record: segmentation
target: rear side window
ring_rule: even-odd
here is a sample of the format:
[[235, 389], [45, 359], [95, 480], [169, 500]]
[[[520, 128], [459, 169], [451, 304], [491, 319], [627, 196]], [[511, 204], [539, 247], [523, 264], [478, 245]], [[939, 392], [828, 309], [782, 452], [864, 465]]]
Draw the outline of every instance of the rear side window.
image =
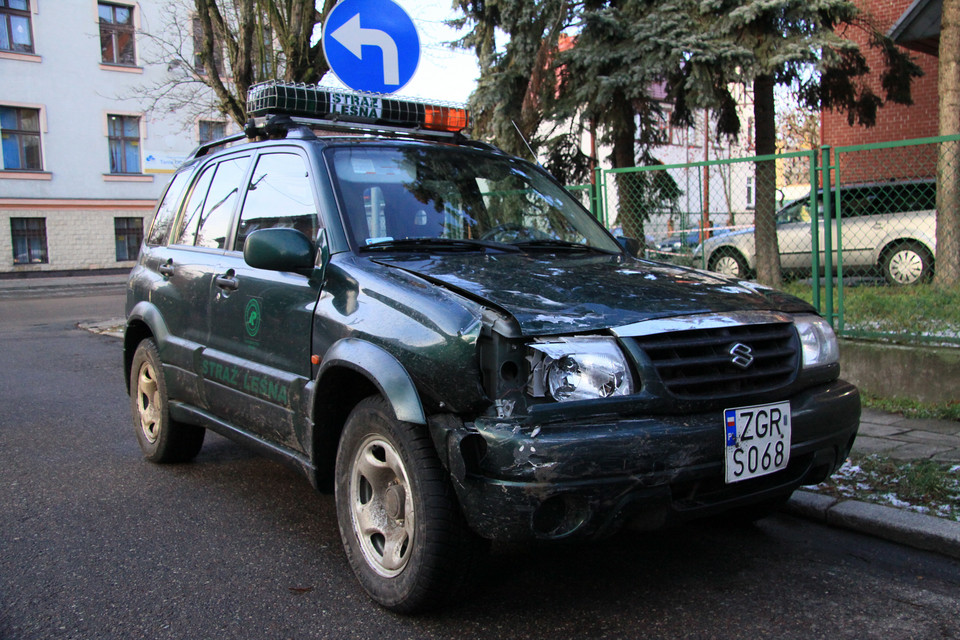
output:
[[149, 233], [147, 237], [146, 244], [156, 246], [166, 244], [176, 215], [181, 197], [189, 181], [190, 171], [183, 171], [175, 175], [166, 190], [159, 205]]
[[206, 167], [191, 191], [184, 209], [183, 219], [176, 243], [184, 245], [193, 245], [211, 248], [224, 248], [229, 230], [234, 208], [250, 157], [232, 158]]
[[177, 234], [175, 238], [175, 244], [184, 245], [193, 245], [209, 187], [215, 171], [215, 164], [206, 167], [194, 185], [184, 208], [184, 214]]
[[206, 200], [195, 244], [202, 247], [221, 249], [225, 248], [235, 207], [250, 158], [244, 157], [224, 161], [219, 163]]
[[935, 208], [935, 184], [931, 182], [915, 182], [911, 183], [892, 183], [850, 190], [852, 194], [843, 201], [844, 217], [861, 216], [886, 215], [933, 209]]
[[889, 213], [896, 213], [927, 210], [936, 208], [936, 190], [935, 183], [914, 183], [901, 185], [893, 190], [894, 195], [892, 204]]
[[311, 240], [315, 240], [318, 228], [318, 216], [306, 164], [301, 156], [289, 153], [271, 153], [260, 156], [254, 169], [243, 206], [234, 250], [242, 251], [247, 236], [255, 230], [279, 227], [298, 229]]

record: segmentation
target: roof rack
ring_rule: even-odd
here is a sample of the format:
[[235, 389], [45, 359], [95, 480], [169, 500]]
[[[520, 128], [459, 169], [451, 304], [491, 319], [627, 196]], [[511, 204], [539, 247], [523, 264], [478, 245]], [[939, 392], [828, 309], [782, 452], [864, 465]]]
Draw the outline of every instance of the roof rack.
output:
[[360, 130], [378, 133], [405, 134], [443, 138], [460, 137], [469, 123], [468, 111], [463, 105], [422, 101], [379, 94], [363, 93], [311, 85], [270, 81], [250, 87], [247, 100], [248, 113], [254, 121], [255, 131], [267, 123], [271, 116], [288, 116], [293, 123], [328, 129], [355, 132]]
[[189, 161], [204, 156], [213, 149], [243, 140], [246, 140], [248, 136], [244, 133], [240, 133], [202, 143], [189, 154], [186, 161]]

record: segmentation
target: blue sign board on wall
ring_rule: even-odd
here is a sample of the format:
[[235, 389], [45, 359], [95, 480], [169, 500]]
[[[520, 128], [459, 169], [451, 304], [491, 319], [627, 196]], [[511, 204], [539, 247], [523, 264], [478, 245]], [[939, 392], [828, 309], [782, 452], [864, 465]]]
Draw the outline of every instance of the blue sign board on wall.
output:
[[420, 55], [420, 41], [415, 25], [407, 13], [398, 5], [390, 0], [342, 0], [330, 13], [323, 27], [322, 45], [331, 69], [342, 82], [354, 90], [379, 93], [394, 93], [411, 80], [418, 66]]

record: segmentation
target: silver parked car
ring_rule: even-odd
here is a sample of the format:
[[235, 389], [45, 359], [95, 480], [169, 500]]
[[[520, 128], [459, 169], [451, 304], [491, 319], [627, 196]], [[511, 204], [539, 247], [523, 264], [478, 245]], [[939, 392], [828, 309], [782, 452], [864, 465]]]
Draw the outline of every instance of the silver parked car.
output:
[[[936, 181], [910, 181], [844, 186], [839, 190], [841, 215], [834, 223], [833, 244], [835, 266], [838, 234], [842, 251], [842, 266], [845, 274], [882, 274], [891, 284], [911, 284], [928, 280], [934, 267], [936, 215], [935, 206]], [[808, 196], [786, 206], [777, 213], [777, 231], [782, 267], [786, 274], [811, 272], [811, 216]], [[708, 269], [736, 278], [747, 278], [755, 269], [756, 261], [753, 227], [708, 239], [694, 251], [695, 264], [706, 264]], [[819, 236], [820, 265], [824, 265], [824, 223], [821, 216]], [[821, 191], [818, 209], [823, 212], [823, 195]]]

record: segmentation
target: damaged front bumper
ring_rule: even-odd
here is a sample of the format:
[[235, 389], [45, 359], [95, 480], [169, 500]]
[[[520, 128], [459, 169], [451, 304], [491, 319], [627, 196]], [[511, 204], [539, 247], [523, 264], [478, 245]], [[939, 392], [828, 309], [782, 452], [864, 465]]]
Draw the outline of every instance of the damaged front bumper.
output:
[[485, 418], [465, 425], [449, 415], [430, 420], [432, 434], [450, 474], [469, 526], [483, 537], [501, 540], [580, 538], [607, 536], [624, 526], [651, 529], [785, 497], [799, 486], [818, 483], [835, 471], [846, 458], [856, 436], [860, 417], [860, 399], [856, 388], [839, 380], [802, 391], [790, 398], [793, 427], [790, 460], [786, 470], [728, 485], [724, 481], [724, 430], [721, 410], [687, 415], [608, 416], [542, 424]]

